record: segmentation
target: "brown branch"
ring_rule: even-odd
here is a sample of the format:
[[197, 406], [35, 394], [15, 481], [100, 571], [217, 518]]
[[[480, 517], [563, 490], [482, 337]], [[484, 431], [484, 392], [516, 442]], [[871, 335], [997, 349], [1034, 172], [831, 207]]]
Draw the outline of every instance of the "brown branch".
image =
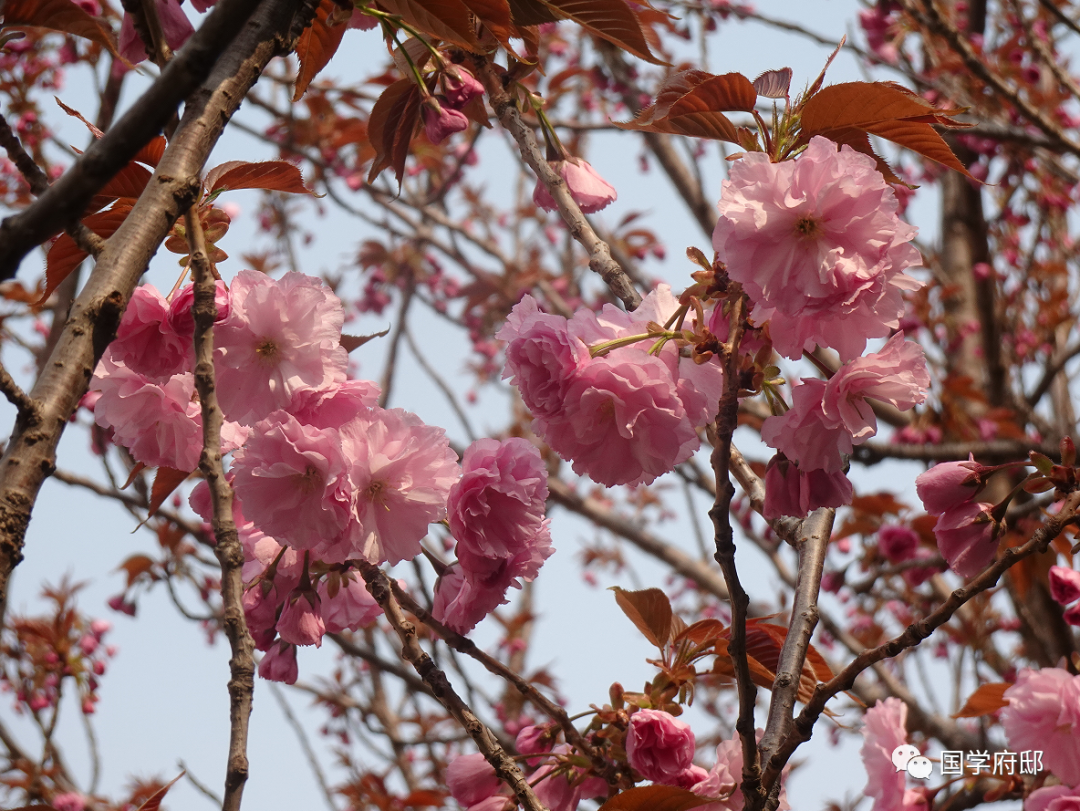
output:
[[196, 363], [195, 384], [200, 400], [203, 425], [203, 446], [199, 466], [209, 486], [213, 508], [212, 525], [216, 541], [215, 552], [221, 566], [222, 623], [231, 648], [229, 691], [230, 699], [230, 737], [227, 769], [222, 811], [238, 811], [248, 774], [247, 742], [254, 687], [254, 643], [247, 626], [242, 604], [243, 592], [242, 570], [244, 557], [233, 516], [233, 491], [225, 476], [221, 448], [221, 431], [224, 419], [216, 394], [213, 329], [217, 315], [215, 277], [211, 269], [200, 219], [188, 208], [185, 218], [194, 288], [194, 301], [192, 307]]
[[[200, 90], [188, 99], [183, 120], [147, 187], [124, 223], [107, 243], [91, 275], [74, 305], [63, 334], [29, 396], [40, 404], [42, 420], [39, 426], [16, 425], [0, 463], [0, 612], [6, 601], [10, 573], [20, 560], [30, 513], [44, 479], [54, 471], [57, 443], [93, 374], [96, 364], [114, 336], [125, 305], [149, 261], [175, 221], [196, 197], [201, 167], [228, 120], [270, 59], [287, 46], [296, 0], [268, 0], [216, 65]], [[60, 196], [66, 188], [81, 199], [98, 187], [88, 179], [110, 176], [99, 168], [110, 163], [100, 156], [69, 175], [77, 179], [58, 183], [22, 214], [7, 219], [0, 229], [0, 270], [14, 256], [22, 257], [23, 237], [41, 227], [39, 204], [67, 206]], [[235, 19], [246, 0], [222, 0], [207, 22], [165, 71], [192, 59], [191, 53], [211, 63], [213, 55], [202, 46], [217, 42], [223, 26], [241, 23]], [[115, 130], [125, 133], [108, 143], [130, 146], [132, 152], [144, 143], [144, 129], [117, 126], [96, 144], [103, 144]], [[162, 89], [135, 103], [133, 113], [159, 102]], [[217, 34], [202, 36], [194, 50], [187, 50], [215, 19]], [[26, 226], [17, 237], [8, 238], [14, 223]], [[183, 86], [189, 80], [177, 72], [172, 77]], [[85, 206], [85, 201], [75, 206], [77, 213]]]
[[[30, 250], [79, 218], [96, 192], [129, 162], [139, 149], [159, 133], [173, 115], [178, 105], [202, 84], [212, 72], [222, 80], [231, 75], [226, 66], [235, 71], [242, 60], [237, 58], [239, 53], [250, 52], [251, 29], [237, 36], [261, 0], [220, 0], [200, 27], [153, 84], [103, 137], [93, 142], [60, 179], [26, 209], [0, 222], [0, 280], [13, 278], [21, 261]], [[219, 131], [223, 121], [214, 123], [207, 132]], [[238, 104], [243, 95], [241, 91], [231, 103]], [[161, 190], [169, 195], [176, 189]], [[172, 177], [191, 177], [189, 173]]]
[[401, 657], [409, 662], [437, 699], [471, 737], [497, 774], [513, 791], [526, 811], [546, 811], [518, 766], [502, 747], [496, 738], [454, 690], [446, 676], [434, 663], [420, 645], [415, 626], [405, 616], [392, 587], [391, 579], [375, 565], [361, 561], [358, 567], [374, 599], [378, 602], [402, 644]]
[[946, 601], [928, 616], [912, 624], [900, 635], [876, 647], [863, 651], [839, 673], [827, 682], [818, 684], [813, 695], [795, 722], [794, 728], [768, 762], [764, 779], [770, 783], [776, 779], [796, 749], [811, 738], [814, 725], [824, 710], [828, 700], [842, 691], [850, 689], [859, 675], [868, 668], [919, 644], [952, 618], [958, 610], [976, 596], [994, 587], [1004, 572], [1031, 555], [1043, 553], [1067, 525], [1076, 520], [1080, 502], [1080, 492], [1074, 492], [1066, 498], [1059, 513], [1050, 519], [1023, 546], [1006, 549], [997, 560], [965, 586], [954, 590]]
[[624, 271], [612, 258], [609, 246], [597, 235], [572, 197], [564, 182], [542, 155], [531, 128], [524, 123], [514, 101], [503, 86], [502, 80], [489, 60], [477, 62], [477, 74], [483, 83], [491, 104], [501, 124], [514, 138], [522, 157], [549, 191], [571, 235], [588, 252], [590, 269], [599, 274], [613, 294], [620, 299], [628, 310], [632, 311], [641, 303], [641, 297]]

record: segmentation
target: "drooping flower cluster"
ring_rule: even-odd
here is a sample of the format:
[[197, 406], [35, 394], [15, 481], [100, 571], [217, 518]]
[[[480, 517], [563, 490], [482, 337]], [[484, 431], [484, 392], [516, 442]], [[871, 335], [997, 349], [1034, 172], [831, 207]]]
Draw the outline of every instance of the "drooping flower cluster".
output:
[[996, 554], [997, 546], [994, 524], [988, 515], [994, 504], [974, 501], [985, 485], [983, 476], [984, 468], [971, 457], [965, 462], [950, 462], [937, 464], [916, 478], [916, 490], [927, 512], [938, 517], [934, 530], [940, 552], [954, 572], [965, 577], [972, 577], [992, 562]]
[[[827, 381], [808, 379], [793, 388], [791, 407], [784, 415], [766, 418], [761, 434], [764, 441], [784, 456], [773, 460], [766, 472], [766, 518], [788, 515], [805, 515], [811, 508], [840, 506], [851, 499], [851, 487], [843, 471], [854, 445], [863, 443], [876, 434], [877, 422], [868, 399], [890, 404], [901, 410], [907, 410], [924, 401], [930, 380], [921, 346], [905, 339], [902, 331], [893, 336], [880, 351], [846, 363]], [[784, 461], [796, 463], [796, 469]]]
[[426, 136], [434, 144], [440, 143], [451, 134], [465, 130], [468, 126], [468, 118], [461, 110], [469, 102], [483, 94], [483, 87], [471, 72], [460, 66], [452, 66], [442, 77], [445, 93], [437, 96], [429, 96], [425, 102], [422, 114]]
[[731, 278], [741, 283], [754, 302], [752, 319], [758, 326], [769, 320], [774, 349], [793, 360], [816, 345], [834, 348], [846, 362], [860, 356], [868, 339], [887, 336], [898, 327], [904, 308], [902, 292], [922, 286], [903, 271], [920, 263], [919, 253], [910, 243], [917, 230], [899, 219], [895, 194], [877, 169], [874, 159], [822, 137], [814, 137], [798, 160], [774, 163], [763, 153], [748, 153], [732, 166], [730, 180], [724, 181], [713, 245]]
[[[504, 378], [510, 378], [534, 417], [534, 429], [561, 456], [573, 462], [574, 471], [605, 485], [647, 484], [689, 457], [700, 445], [696, 429], [713, 418], [723, 386], [722, 371], [717, 363], [695, 364], [688, 358], [682, 358], [674, 341], [666, 342], [657, 353], [650, 353], [649, 324], [663, 325], [680, 306], [668, 287], [660, 284], [632, 314], [608, 305], [598, 314], [581, 309], [570, 320], [541, 312], [532, 296], [525, 296], [515, 307], [497, 337], [508, 342]], [[635, 336], [642, 338], [594, 357], [590, 348]]]

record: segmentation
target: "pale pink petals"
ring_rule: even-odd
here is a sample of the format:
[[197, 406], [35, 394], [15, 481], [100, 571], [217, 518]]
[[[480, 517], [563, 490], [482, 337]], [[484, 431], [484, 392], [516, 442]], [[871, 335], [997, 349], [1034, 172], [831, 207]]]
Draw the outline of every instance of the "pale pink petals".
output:
[[[586, 777], [584, 771], [573, 766], [567, 771], [553, 773], [559, 762], [553, 760], [542, 765], [528, 778], [534, 786], [536, 797], [551, 811], [575, 811], [581, 800], [604, 796], [608, 793], [607, 783], [599, 777]], [[573, 754], [573, 750], [567, 744], [560, 744], [551, 751], [554, 756], [567, 756]]]
[[264, 655], [259, 665], [258, 672], [261, 677], [271, 681], [283, 682], [290, 685], [295, 683], [298, 677], [298, 670], [295, 646], [280, 643], [271, 647]]
[[968, 501], [948, 510], [939, 517], [934, 528], [939, 550], [952, 570], [963, 577], [971, 577], [979, 573], [995, 559], [998, 543], [993, 531], [994, 525], [987, 515], [994, 505], [987, 503]]
[[162, 382], [174, 375], [188, 370], [188, 358], [193, 356], [191, 335], [179, 335], [168, 321], [169, 305], [153, 285], [142, 285], [135, 289], [125, 310], [114, 341], [109, 346], [108, 354], [113, 360], [124, 364], [127, 368], [156, 382]]
[[459, 109], [473, 99], [482, 95], [484, 91], [482, 85], [469, 70], [460, 66], [455, 66], [448, 70], [444, 77], [445, 96], [453, 107]]
[[276, 626], [279, 635], [283, 641], [295, 645], [320, 647], [322, 638], [326, 631], [325, 625], [320, 613], [319, 599], [315, 592], [309, 591], [295, 591], [285, 602]]
[[675, 785], [692, 764], [695, 747], [695, 740], [693, 732], [688, 724], [661, 710], [641, 709], [631, 716], [625, 740], [625, 747], [629, 764], [646, 779], [656, 783]]
[[824, 507], [838, 507], [852, 503], [853, 489], [850, 481], [842, 471], [828, 472], [821, 470], [802, 471], [791, 461], [778, 454], [767, 464], [765, 480], [766, 493], [763, 508], [763, 517], [770, 520], [786, 516], [803, 517], [812, 511]]
[[861, 751], [861, 757], [869, 778], [863, 794], [874, 799], [871, 811], [917, 811], [926, 807], [925, 798], [919, 793], [905, 789], [906, 772], [897, 770], [892, 761], [892, 754], [896, 747], [907, 743], [906, 721], [907, 717], [907, 705], [897, 698], [891, 697], [877, 703], [865, 713], [863, 732], [864, 742]]
[[964, 502], [972, 500], [981, 490], [983, 485], [977, 474], [980, 467], [970, 454], [967, 462], [947, 462], [936, 464], [916, 478], [916, 491], [927, 512], [933, 515], [940, 515]]
[[902, 331], [891, 338], [880, 352], [864, 356], [842, 366], [827, 383], [823, 398], [822, 407], [828, 421], [835, 426], [843, 426], [852, 436], [855, 444], [860, 444], [875, 435], [877, 426], [876, 417], [866, 397], [890, 404], [902, 411], [906, 411], [925, 400], [930, 381], [922, 348], [917, 343], [905, 341]]
[[347, 630], [355, 630], [372, 625], [383, 613], [382, 609], [370, 594], [362, 577], [355, 573], [350, 573], [338, 579], [339, 586], [335, 594], [331, 598], [329, 585], [326, 579], [320, 581], [317, 591], [321, 600], [320, 611], [327, 633], [340, 633]]
[[460, 756], [449, 762], [446, 772], [446, 786], [455, 800], [463, 806], [472, 806], [498, 793], [502, 784], [494, 769], [485, 758], [483, 754], [475, 753]]
[[1080, 786], [1074, 787], [1063, 785], [1057, 785], [1040, 788], [1032, 792], [1027, 798], [1024, 804], [1025, 811], [1080, 811]]
[[[180, 336], [187, 345], [191, 345], [193, 341], [194, 329], [194, 320], [192, 314], [192, 308], [194, 301], [194, 284], [188, 284], [181, 288], [173, 297], [168, 305], [168, 311], [165, 321], [167, 328]], [[216, 312], [215, 325], [222, 323], [227, 319], [231, 308], [229, 290], [223, 281], [217, 280], [215, 284], [215, 306]], [[192, 363], [194, 359], [193, 351], [188, 355]]]
[[487, 585], [467, 579], [460, 564], [454, 563], [448, 567], [439, 578], [435, 587], [432, 615], [437, 620], [458, 633], [468, 633], [478, 623], [505, 601], [504, 597], [509, 585], [509, 581]]
[[[589, 214], [602, 210], [617, 199], [617, 193], [613, 187], [605, 181], [587, 161], [579, 158], [570, 157], [564, 160], [552, 161], [550, 165], [565, 182], [571, 197], [578, 205], [583, 213]], [[546, 186], [538, 180], [533, 195], [533, 203], [546, 211], [557, 211], [557, 206]]]
[[[689, 787], [692, 792], [702, 797], [714, 798], [718, 801], [699, 806], [700, 811], [742, 811], [745, 805], [740, 786], [742, 779], [743, 757], [741, 741], [737, 733], [731, 739], [722, 742], [715, 748], [716, 760], [714, 765], [700, 780]], [[779, 799], [778, 811], [786, 811], [790, 808], [786, 796], [786, 789], [782, 787]], [[757, 738], [759, 742], [764, 732], [757, 729]]]
[[1010, 704], [1001, 711], [1001, 719], [1011, 750], [1042, 750], [1045, 767], [1063, 782], [1072, 785], [1080, 784], [1080, 676], [1074, 676], [1060, 668], [1046, 668], [1035, 670], [1026, 668], [1021, 670], [1014, 685], [1006, 690], [1004, 696]]
[[442, 106], [436, 98], [431, 98], [429, 103], [425, 104], [422, 114], [424, 124], [425, 134], [430, 142], [434, 144], [440, 143], [450, 135], [465, 130], [468, 126], [468, 119], [463, 113], [448, 104]]
[[216, 360], [218, 395], [227, 418], [250, 425], [276, 410], [288, 407], [294, 393], [303, 388], [326, 388], [344, 381], [348, 355], [339, 342], [344, 315], [340, 300], [322, 281], [297, 273], [288, 273], [278, 282], [256, 271], [241, 271], [230, 285], [231, 306], [228, 318], [216, 328], [217, 345]]
[[327, 388], [301, 388], [294, 393], [287, 411], [295, 416], [301, 423], [317, 428], [339, 428], [344, 424], [355, 418], [358, 413], [377, 405], [380, 392], [379, 386], [372, 382], [364, 380], [345, 380], [339, 384], [335, 384]]
[[359, 415], [340, 429], [343, 449], [349, 465], [348, 476], [355, 496], [353, 520], [347, 530], [350, 557], [360, 557], [372, 563], [395, 563], [411, 559], [421, 552], [420, 542], [427, 533], [429, 524], [443, 519], [446, 514], [446, 501], [451, 487], [460, 475], [457, 459], [442, 428], [426, 425], [415, 415], [400, 409], [387, 410], [376, 408]]
[[917, 230], [898, 219], [896, 196], [877, 170], [874, 160], [846, 146], [838, 152], [835, 142], [815, 136], [799, 159], [773, 164], [765, 153], [748, 153], [733, 165], [730, 180], [724, 182], [713, 243], [731, 278], [741, 283], [755, 303], [752, 318], [758, 326], [771, 318], [771, 336], [777, 352], [794, 359], [818, 344], [836, 349], [845, 361], [860, 356], [868, 338], [884, 337], [897, 328], [905, 307], [901, 293], [922, 286], [902, 272], [921, 261], [918, 251], [909, 244]]
[[1073, 569], [1055, 565], [1050, 568], [1048, 577], [1050, 592], [1054, 600], [1063, 605], [1067, 605], [1080, 599], [1080, 573]]
[[761, 432], [762, 440], [770, 446], [782, 452], [787, 458], [797, 462], [802, 471], [822, 470], [828, 473], [841, 472], [845, 465], [845, 456], [850, 455], [853, 448], [851, 435], [845, 427], [833, 425], [822, 409], [822, 400], [826, 387], [825, 382], [817, 379], [807, 379], [792, 389], [792, 406], [784, 415], [770, 417], [765, 420]]
[[[168, 45], [172, 51], [179, 50], [195, 30], [176, 0], [156, 0], [155, 7]], [[124, 12], [119, 39], [119, 53], [134, 65], [146, 60], [146, 48], [136, 31], [130, 15]]]

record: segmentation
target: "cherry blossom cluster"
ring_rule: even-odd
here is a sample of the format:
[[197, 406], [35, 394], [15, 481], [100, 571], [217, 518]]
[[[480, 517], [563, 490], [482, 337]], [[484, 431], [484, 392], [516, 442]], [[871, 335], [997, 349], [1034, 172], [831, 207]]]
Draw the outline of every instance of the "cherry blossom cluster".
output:
[[[217, 395], [225, 418], [221, 448], [233, 454], [229, 477], [235, 491], [234, 517], [245, 553], [245, 612], [258, 648], [266, 652], [259, 669], [266, 678], [296, 680], [296, 646], [320, 645], [323, 635], [368, 626], [382, 614], [353, 563], [393, 564], [419, 556], [430, 524], [446, 520], [457, 542], [458, 561], [448, 566], [436, 588], [436, 616], [453, 628], [466, 632], [503, 602], [509, 587], [534, 578], [553, 550], [544, 511], [547, 495], [546, 472], [538, 450], [523, 439], [481, 440], [466, 450], [464, 476], [444, 431], [401, 409], [381, 409], [376, 384], [346, 378], [347, 355], [341, 344], [342, 304], [322, 281], [293, 272], [277, 280], [253, 271], [241, 271], [228, 287], [218, 282], [214, 356]], [[150, 286], [137, 288], [114, 340], [100, 363], [91, 386], [95, 419], [142, 464], [188, 471], [197, 467], [202, 445], [201, 409], [194, 387], [192, 287], [182, 288], [169, 302]], [[192, 492], [191, 505], [207, 522], [211, 517], [209, 490], [203, 482]]]
[[916, 478], [916, 489], [927, 513], [938, 517], [934, 530], [939, 549], [953, 571], [966, 577], [975, 575], [993, 561], [997, 548], [995, 526], [989, 515], [994, 505], [976, 501], [976, 497], [986, 484], [982, 474], [985, 469], [971, 458], [965, 462], [949, 462], [937, 464]]
[[675, 341], [648, 339], [678, 311], [679, 303], [667, 285], [658, 285], [631, 314], [607, 304], [599, 314], [582, 308], [570, 319], [542, 312], [533, 298], [527, 295], [516, 305], [497, 337], [507, 342], [504, 378], [511, 379], [534, 418], [533, 428], [561, 457], [572, 461], [574, 471], [605, 485], [648, 484], [690, 457], [700, 445], [697, 429], [714, 418], [723, 385], [723, 373], [718, 363], [697, 364], [682, 355]]

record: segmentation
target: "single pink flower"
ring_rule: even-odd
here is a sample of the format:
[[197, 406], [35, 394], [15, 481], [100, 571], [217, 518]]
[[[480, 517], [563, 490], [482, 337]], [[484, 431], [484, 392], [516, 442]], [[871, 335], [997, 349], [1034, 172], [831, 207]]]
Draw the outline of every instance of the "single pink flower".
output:
[[672, 785], [677, 783], [679, 777], [685, 773], [691, 766], [695, 749], [695, 737], [689, 725], [666, 712], [658, 710], [641, 709], [631, 716], [625, 739], [625, 748], [630, 765], [646, 779], [656, 783]]
[[321, 580], [316, 590], [321, 600], [320, 613], [323, 619], [327, 633], [337, 633], [369, 626], [384, 614], [382, 609], [370, 594], [362, 577], [355, 573], [339, 578], [339, 588], [331, 598], [327, 579]]
[[1016, 751], [1042, 750], [1044, 767], [1065, 783], [1071, 785], [1080, 784], [1080, 676], [1074, 676], [1060, 668], [1043, 668], [1039, 670], [1024, 668], [1019, 673], [1015, 684], [1006, 690], [1004, 696], [1010, 704], [1001, 711], [1001, 720], [1010, 748]]
[[751, 317], [756, 325], [771, 320], [770, 332], [776, 351], [795, 360], [816, 344], [835, 348], [846, 362], [860, 356], [868, 338], [884, 337], [897, 327], [905, 308], [902, 293], [922, 286], [903, 271], [920, 263], [919, 253], [910, 243], [917, 230], [898, 219], [896, 195], [877, 170], [873, 159], [818, 135], [798, 159], [773, 164], [765, 153], [749, 153], [736, 162], [724, 184], [712, 243], [731, 278], [741, 283], [755, 303]]
[[261, 677], [270, 681], [282, 682], [290, 685], [295, 683], [298, 677], [298, 669], [295, 646], [281, 643], [271, 647], [264, 655], [259, 664], [258, 672]]
[[348, 355], [339, 342], [344, 315], [340, 299], [320, 280], [297, 273], [288, 273], [278, 281], [256, 271], [240, 271], [231, 284], [229, 317], [215, 330], [217, 348], [215, 356], [218, 396], [227, 418], [251, 425], [276, 410], [288, 407], [294, 393], [301, 388], [327, 388], [344, 381]]
[[318, 595], [311, 590], [299, 591], [294, 591], [285, 601], [276, 628], [282, 640], [293, 645], [321, 647], [322, 638], [326, 631], [325, 624], [320, 613], [320, 601]]
[[987, 503], [968, 501], [950, 509], [938, 517], [934, 530], [939, 550], [952, 570], [963, 577], [971, 577], [979, 573], [994, 560], [998, 544], [994, 534], [994, 523], [989, 520], [982, 520], [994, 505]]
[[511, 438], [501, 442], [493, 439], [480, 439], [466, 449], [462, 463], [463, 476], [451, 488], [447, 503], [448, 521], [457, 545], [456, 554], [467, 576], [480, 581], [498, 571], [505, 561], [520, 561], [523, 565], [515, 575], [531, 581], [538, 574], [539, 565], [553, 552], [545, 511], [548, 494], [546, 468], [537, 448], [525, 439]]
[[[549, 723], [542, 725], [529, 725], [524, 727], [518, 732], [515, 742], [515, 749], [521, 754], [527, 755], [532, 754], [541, 754], [551, 751], [554, 744], [558, 728]], [[527, 759], [531, 765], [535, 765], [540, 758]]]
[[109, 355], [115, 361], [122, 363], [129, 369], [157, 383], [165, 382], [172, 376], [189, 370], [188, 357], [194, 358], [190, 336], [178, 335], [168, 322], [169, 305], [153, 285], [141, 285], [134, 290], [118, 329], [116, 338], [109, 347]]
[[1054, 600], [1063, 605], [1067, 605], [1080, 599], [1080, 573], [1073, 569], [1055, 565], [1050, 568], [1048, 577], [1050, 592]]
[[877, 537], [878, 549], [882, 556], [891, 562], [898, 563], [912, 559], [919, 547], [919, 536], [915, 531], [906, 526], [886, 525], [879, 530]]
[[[579, 158], [569, 157], [563, 160], [557, 160], [550, 163], [553, 170], [563, 179], [572, 198], [578, 205], [583, 213], [590, 214], [602, 210], [617, 199], [617, 193], [613, 187], [604, 180], [588, 162]], [[557, 206], [549, 191], [542, 181], [538, 180], [533, 195], [534, 204], [547, 211], [557, 211]]]
[[482, 85], [469, 70], [460, 66], [454, 66], [446, 72], [443, 79], [447, 99], [454, 108], [459, 109], [473, 99], [482, 95], [484, 91]]
[[[259, 528], [279, 541], [301, 551], [319, 547], [322, 558], [326, 547], [341, 539], [352, 515], [352, 489], [348, 477], [347, 465], [338, 433], [332, 429], [317, 429], [301, 424], [292, 415], [279, 411], [259, 423], [247, 444], [236, 452], [232, 469], [234, 488]], [[341, 562], [349, 557], [343, 543], [340, 553], [322, 559]]]
[[454, 563], [448, 567], [438, 579], [435, 585], [432, 615], [437, 620], [458, 633], [465, 634], [472, 630], [478, 623], [499, 606], [506, 603], [505, 595], [510, 584], [506, 579], [485, 584], [467, 578], [460, 564]]
[[897, 698], [891, 697], [879, 702], [865, 713], [863, 731], [864, 742], [861, 751], [861, 757], [869, 778], [864, 794], [874, 799], [871, 811], [917, 811], [926, 807], [925, 797], [917, 792], [905, 789], [906, 772], [897, 770], [892, 761], [892, 754], [896, 747], [907, 743], [907, 705]]
[[822, 409], [829, 423], [835, 427], [842, 426], [852, 435], [855, 444], [861, 444], [876, 433], [877, 426], [876, 417], [866, 397], [890, 404], [902, 411], [906, 411], [925, 400], [930, 381], [922, 348], [916, 343], [904, 340], [903, 332], [899, 332], [888, 341], [880, 352], [861, 357], [842, 366], [826, 385], [822, 401]]
[[1080, 811], [1080, 786], [1074, 787], [1063, 785], [1038, 788], [1028, 796], [1024, 804], [1025, 811]]
[[494, 769], [482, 754], [474, 753], [460, 756], [449, 762], [446, 771], [446, 785], [454, 799], [463, 806], [472, 806], [498, 793], [502, 784]]
[[787, 458], [796, 462], [801, 471], [822, 470], [828, 473], [841, 472], [845, 465], [845, 456], [850, 455], [853, 449], [851, 433], [841, 424], [835, 425], [827, 418], [822, 408], [823, 397], [826, 389], [826, 382], [816, 379], [806, 379], [792, 389], [792, 406], [784, 415], [768, 417], [762, 426], [761, 437], [766, 444], [782, 452]]
[[[194, 29], [177, 0], [156, 0], [155, 7], [167, 43], [172, 51], [178, 51], [190, 36], [194, 33]], [[146, 48], [136, 31], [132, 18], [124, 12], [119, 39], [119, 51], [122, 56], [133, 64], [137, 64], [147, 59]]]
[[796, 464], [778, 453], [767, 465], [765, 480], [766, 493], [763, 508], [763, 515], [768, 521], [786, 516], [803, 517], [813, 510], [823, 507], [837, 507], [850, 504], [853, 497], [853, 488], [846, 475], [841, 471], [830, 473], [821, 470], [801, 471]]
[[450, 135], [468, 129], [468, 118], [448, 102], [442, 105], [437, 98], [433, 97], [424, 104], [422, 115], [424, 124], [425, 134], [430, 142], [434, 144], [440, 143]]
[[971, 501], [982, 490], [984, 483], [980, 480], [979, 471], [982, 466], [975, 462], [973, 456], [969, 454], [969, 460], [962, 462], [947, 462], [936, 464], [916, 478], [916, 491], [926, 510], [931, 515], [939, 515], [964, 502]]
[[[703, 811], [742, 811], [745, 805], [740, 786], [742, 779], [743, 757], [741, 740], [737, 732], [731, 739], [722, 742], [715, 748], [716, 762], [700, 781], [690, 786], [690, 790], [699, 796], [718, 800], [698, 807]], [[778, 811], [786, 811], [790, 808], [786, 796], [786, 789], [781, 787]], [[764, 732], [759, 729], [756, 736], [759, 742]]]
[[361, 414], [341, 427], [342, 446], [348, 463], [349, 480], [355, 496], [353, 519], [346, 531], [350, 551], [348, 557], [360, 557], [372, 563], [395, 563], [413, 558], [420, 553], [420, 542], [427, 533], [429, 524], [443, 519], [446, 514], [446, 500], [451, 487], [460, 475], [457, 459], [442, 428], [426, 425], [415, 415], [400, 409], [387, 410], [376, 408]]

